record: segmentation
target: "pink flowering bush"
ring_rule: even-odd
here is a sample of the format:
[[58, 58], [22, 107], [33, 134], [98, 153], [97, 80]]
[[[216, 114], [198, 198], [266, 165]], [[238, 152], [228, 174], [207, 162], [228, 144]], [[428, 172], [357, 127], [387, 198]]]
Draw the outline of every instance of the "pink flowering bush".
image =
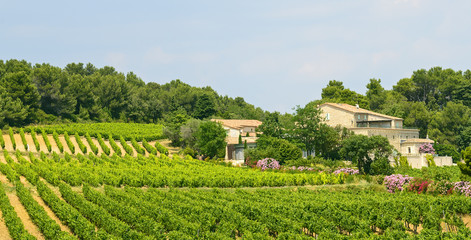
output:
[[256, 167], [261, 169], [263, 171], [267, 169], [280, 169], [280, 165], [278, 161], [272, 158], [267, 158], [257, 161]]
[[335, 174], [344, 173], [350, 175], [352, 175], [359, 174], [359, 170], [354, 169], [350, 168], [342, 168], [340, 169], [339, 169], [333, 172]]
[[470, 182], [462, 181], [454, 183], [454, 191], [458, 193], [466, 196], [471, 197], [471, 186]]
[[422, 153], [428, 153], [433, 155], [435, 154], [435, 150], [432, 145], [433, 144], [427, 143], [422, 144], [419, 148], [419, 152]]
[[295, 166], [291, 166], [293, 167], [289, 168], [289, 170], [305, 171], [314, 171], [315, 169], [311, 167], [308, 167], [300, 166], [296, 168]]
[[394, 193], [397, 191], [403, 191], [404, 189], [404, 185], [405, 185], [410, 182], [413, 178], [406, 175], [396, 174], [392, 174], [394, 175], [386, 176], [384, 179], [384, 183], [389, 193]]

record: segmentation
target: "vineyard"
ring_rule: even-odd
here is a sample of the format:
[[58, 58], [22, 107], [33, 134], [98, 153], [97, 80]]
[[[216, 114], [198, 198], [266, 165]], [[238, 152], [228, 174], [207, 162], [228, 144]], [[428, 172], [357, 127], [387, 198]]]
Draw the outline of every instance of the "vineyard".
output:
[[[471, 198], [457, 195], [442, 196], [422, 195], [406, 192], [391, 194], [383, 186], [381, 191], [367, 186], [345, 185], [348, 175], [344, 173], [288, 170], [284, 171], [274, 171], [230, 166], [197, 160], [169, 153], [167, 149], [155, 140], [140, 139], [129, 134], [113, 132], [62, 130], [56, 128], [10, 129], [0, 140], [3, 151], [0, 155], [0, 239], [221, 239], [471, 239], [470, 223]], [[334, 186], [346, 186], [339, 190]]]

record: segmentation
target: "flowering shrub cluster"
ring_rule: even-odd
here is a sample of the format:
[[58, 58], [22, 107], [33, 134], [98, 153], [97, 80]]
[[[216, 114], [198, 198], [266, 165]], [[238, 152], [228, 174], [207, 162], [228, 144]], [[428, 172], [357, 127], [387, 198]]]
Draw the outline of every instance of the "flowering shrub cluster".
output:
[[422, 153], [428, 153], [433, 155], [435, 154], [435, 150], [432, 145], [433, 144], [427, 143], [422, 144], [419, 148], [419, 152]]
[[454, 192], [458, 194], [468, 196], [466, 197], [471, 197], [471, 183], [466, 181], [456, 182], [451, 182], [447, 180], [434, 181], [421, 178], [413, 178], [406, 175], [404, 176], [400, 174], [393, 174], [395, 175], [386, 176], [384, 179], [384, 183], [388, 192], [393, 193], [405, 190], [409, 192], [414, 192], [419, 194], [423, 194], [427, 193], [435, 195], [448, 195]]
[[359, 174], [359, 170], [354, 169], [350, 168], [342, 168], [340, 169], [339, 169], [333, 172], [333, 173], [337, 175], [337, 174], [342, 173], [348, 174], [350, 175]]
[[412, 177], [410, 177], [406, 175], [396, 174], [392, 174], [394, 175], [386, 176], [384, 179], [384, 184], [385, 184], [388, 191], [388, 192], [393, 193], [394, 193], [397, 191], [403, 191], [404, 189], [404, 185], [405, 185], [411, 181]]
[[426, 193], [429, 185], [431, 184], [431, 181], [426, 180], [421, 178], [413, 178], [410, 182], [407, 188], [407, 190], [411, 192], [415, 192], [419, 194], [424, 193]]
[[293, 167], [289, 168], [289, 170], [293, 170], [304, 171], [314, 171], [315, 169], [311, 167], [308, 167], [300, 166], [296, 168], [295, 166], [291, 166]]
[[448, 195], [452, 193], [454, 188], [454, 183], [451, 182], [446, 180], [441, 180], [443, 181], [433, 181], [428, 187], [427, 192], [428, 192], [434, 195]]
[[278, 161], [272, 158], [267, 158], [257, 161], [256, 167], [261, 169], [262, 171], [268, 169], [279, 169], [280, 167], [280, 165]]
[[471, 186], [470, 182], [461, 181], [459, 182], [454, 183], [454, 191], [458, 193], [466, 196], [471, 197]]

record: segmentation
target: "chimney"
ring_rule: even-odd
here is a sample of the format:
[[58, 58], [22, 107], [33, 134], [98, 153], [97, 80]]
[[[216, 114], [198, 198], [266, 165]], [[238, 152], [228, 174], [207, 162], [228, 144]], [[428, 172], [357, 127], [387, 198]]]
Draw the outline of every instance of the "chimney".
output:
[[355, 105], [357, 109], [359, 109], [359, 105], [357, 104]]

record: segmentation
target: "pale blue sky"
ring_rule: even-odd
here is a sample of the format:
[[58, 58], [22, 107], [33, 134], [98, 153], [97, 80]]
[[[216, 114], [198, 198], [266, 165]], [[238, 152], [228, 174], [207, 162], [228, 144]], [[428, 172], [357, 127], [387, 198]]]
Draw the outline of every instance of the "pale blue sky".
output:
[[269, 111], [291, 112], [292, 107], [320, 98], [321, 89], [332, 79], [343, 81], [346, 87], [364, 94], [370, 78], [380, 78], [385, 88], [390, 89], [399, 79], [410, 76], [414, 70], [436, 66], [458, 70], [470, 69], [471, 37], [471, 1], [374, 0], [340, 1], [281, 1], [277, 0], [255, 1], [54, 1], [0, 1], [0, 59], [24, 59], [33, 63], [48, 63], [62, 67], [71, 62], [90, 62], [98, 67], [109, 65], [124, 73], [133, 71], [146, 82], [165, 83], [177, 78], [193, 86], [210, 86], [220, 94], [232, 97], [241, 96], [248, 102]]

